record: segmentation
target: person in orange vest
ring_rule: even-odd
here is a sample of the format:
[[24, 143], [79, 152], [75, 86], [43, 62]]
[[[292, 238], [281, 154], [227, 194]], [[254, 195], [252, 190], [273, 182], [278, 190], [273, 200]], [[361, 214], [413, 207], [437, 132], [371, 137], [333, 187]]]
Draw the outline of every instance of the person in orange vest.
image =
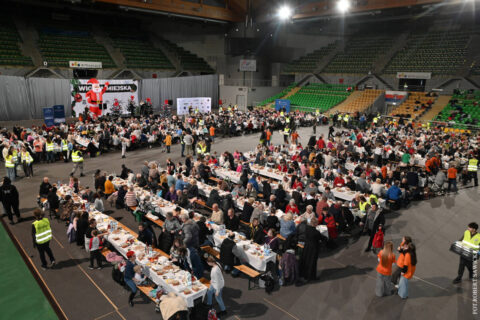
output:
[[170, 133], [168, 131], [167, 134], [164, 140], [165, 146], [166, 144], [167, 153], [170, 153], [170, 149], [172, 144], [172, 137]]
[[398, 295], [403, 299], [408, 298], [408, 282], [413, 276], [415, 272], [417, 263], [416, 248], [413, 243], [409, 243], [404, 251], [404, 255], [403, 264], [401, 275], [398, 287]]
[[214, 124], [212, 124], [209, 129], [209, 132], [212, 144], [214, 142], [215, 132], [215, 127], [212, 125]]
[[457, 186], [457, 169], [451, 165], [450, 165], [448, 170], [447, 171], [448, 185], [447, 192], [450, 192], [452, 184], [454, 187], [454, 192], [456, 192], [458, 191]]
[[392, 265], [396, 262], [396, 258], [393, 252], [393, 242], [389, 241], [385, 243], [384, 248], [379, 252], [378, 257], [379, 263], [376, 269], [377, 271], [377, 276], [375, 292], [378, 297], [387, 296], [393, 294], [393, 287], [391, 281], [392, 269]]

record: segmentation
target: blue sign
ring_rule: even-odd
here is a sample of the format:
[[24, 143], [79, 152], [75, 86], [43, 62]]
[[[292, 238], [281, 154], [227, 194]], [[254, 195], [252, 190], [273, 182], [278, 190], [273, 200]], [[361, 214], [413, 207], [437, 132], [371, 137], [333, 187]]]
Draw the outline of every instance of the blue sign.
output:
[[53, 126], [55, 125], [54, 120], [54, 109], [52, 108], [43, 108], [44, 121], [46, 126], [49, 127]]
[[66, 121], [65, 116], [65, 110], [64, 105], [55, 105], [53, 107], [54, 123], [56, 124], [60, 124], [65, 122]]
[[277, 111], [281, 111], [283, 108], [288, 114], [290, 111], [290, 100], [286, 99], [276, 99], [275, 102], [275, 108]]

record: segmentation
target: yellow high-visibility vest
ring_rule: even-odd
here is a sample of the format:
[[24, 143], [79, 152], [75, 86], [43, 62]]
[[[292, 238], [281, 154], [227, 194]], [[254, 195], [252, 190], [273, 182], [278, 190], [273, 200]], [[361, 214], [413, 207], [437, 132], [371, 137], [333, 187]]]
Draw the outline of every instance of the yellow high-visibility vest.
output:
[[477, 170], [478, 164], [478, 160], [476, 159], [470, 159], [468, 163], [468, 171], [472, 172], [476, 172]]
[[17, 163], [18, 159], [18, 154], [16, 150], [13, 150], [12, 155], [12, 161], [14, 164]]
[[14, 157], [11, 155], [10, 155], [5, 158], [5, 167], [8, 168], [14, 168], [15, 166], [15, 165], [12, 158]]
[[466, 230], [464, 233], [464, 238], [463, 236], [462, 244], [470, 248], [478, 251], [480, 247], [480, 234], [478, 233], [477, 233], [472, 237], [469, 230]]
[[67, 140], [62, 140], [62, 150], [64, 151], [68, 151], [68, 144]]
[[72, 161], [75, 163], [79, 162], [83, 162], [84, 161], [82, 156], [80, 155], [80, 151], [77, 150], [72, 153]]
[[51, 143], [46, 143], [46, 150], [47, 152], [51, 152], [54, 151], [54, 145], [51, 141]]
[[41, 220], [34, 221], [33, 224], [35, 228], [35, 240], [37, 244], [42, 244], [47, 242], [51, 240], [52, 238], [52, 233], [49, 220], [46, 217]]
[[26, 162], [28, 164], [29, 164], [33, 162], [33, 158], [31, 156], [28, 151], [24, 153], [23, 151], [21, 154], [21, 159], [23, 163], [23, 161]]

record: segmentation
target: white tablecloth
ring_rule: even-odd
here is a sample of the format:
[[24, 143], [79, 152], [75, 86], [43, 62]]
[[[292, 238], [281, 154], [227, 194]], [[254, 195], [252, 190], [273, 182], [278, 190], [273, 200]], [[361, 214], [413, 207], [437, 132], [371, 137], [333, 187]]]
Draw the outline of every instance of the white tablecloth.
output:
[[[150, 262], [146, 254], [141, 261], [138, 256], [145, 253], [145, 246], [142, 242], [136, 241], [130, 246], [125, 248], [121, 246], [127, 241], [125, 240], [134, 238], [131, 234], [126, 231], [123, 231], [119, 234], [114, 234], [110, 233], [104, 237], [120, 254], [126, 257], [126, 253], [130, 250], [135, 251], [137, 258], [136, 263], [142, 266], [146, 276], [159, 286], [163, 287], [168, 292], [173, 292], [185, 299], [188, 307], [193, 307], [195, 299], [202, 297], [205, 295], [208, 288], [202, 284], [197, 280], [192, 284], [202, 289], [196, 292], [193, 292], [187, 295], [183, 292], [187, 287], [187, 279], [192, 276], [190, 273], [182, 270], [176, 272], [170, 271], [164, 275], [160, 276], [153, 270], [171, 264], [166, 257], [160, 257], [157, 262], [154, 263]], [[114, 220], [103, 214], [97, 214], [95, 217], [97, 221], [97, 229], [107, 229], [109, 222]], [[174, 286], [167, 282], [170, 279], [177, 279], [181, 284]], [[175, 269], [179, 270], [176, 266]]]
[[[250, 240], [241, 240], [239, 234], [235, 232], [235, 238], [238, 242], [236, 244], [237, 249], [236, 252], [239, 256], [239, 259], [246, 262], [250, 265], [257, 270], [262, 271], [266, 271], [266, 264], [270, 261], [275, 263], [276, 259], [276, 255], [273, 251], [268, 255], [263, 256], [263, 247], [251, 242]], [[226, 235], [221, 236], [220, 232], [214, 232], [213, 237], [215, 244], [215, 246], [219, 248], [224, 239], [228, 236]], [[245, 250], [244, 246], [246, 246], [249, 248]], [[254, 248], [261, 248], [261, 250], [257, 250]], [[252, 253], [255, 252], [255, 254]]]

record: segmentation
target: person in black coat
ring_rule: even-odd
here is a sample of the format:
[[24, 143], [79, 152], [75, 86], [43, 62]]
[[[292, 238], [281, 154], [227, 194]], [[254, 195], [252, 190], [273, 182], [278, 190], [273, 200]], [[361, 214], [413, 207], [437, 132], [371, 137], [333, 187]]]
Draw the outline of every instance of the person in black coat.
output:
[[[254, 199], [252, 198], [251, 198], [247, 201], [245, 201], [244, 205], [243, 210], [240, 216], [240, 220], [244, 221], [245, 222], [250, 223], [250, 218], [254, 210], [253, 205]], [[253, 199], [253, 201], [251, 200]]]
[[127, 179], [128, 177], [128, 175], [131, 170], [127, 168], [123, 163], [121, 166], [122, 169], [121, 170], [120, 178], [123, 179]]
[[279, 184], [277, 190], [275, 191], [276, 201], [276, 206], [277, 208], [283, 210], [281, 211], [285, 211], [286, 203], [286, 193], [281, 184]]
[[237, 260], [234, 251], [236, 247], [236, 243], [234, 241], [235, 235], [232, 231], [228, 236], [222, 243], [220, 247], [220, 261], [223, 266], [225, 271], [230, 271], [235, 270], [234, 267], [237, 263], [236, 262]]
[[304, 248], [301, 255], [300, 260], [300, 265], [299, 269], [301, 277], [308, 281], [317, 279], [317, 263], [320, 245], [320, 241], [322, 240], [322, 236], [316, 228], [318, 220], [312, 219], [305, 229], [305, 241]]
[[59, 209], [59, 205], [60, 203], [59, 199], [57, 195], [57, 189], [56, 187], [52, 187], [49, 192], [47, 196], [47, 199], [49, 203], [50, 207], [50, 211], [56, 215], [56, 210]]
[[262, 228], [259, 223], [259, 220], [256, 218], [254, 218], [250, 226], [248, 238], [254, 242], [258, 244], [263, 244], [265, 240], [265, 233], [264, 233]]
[[206, 225], [206, 218], [202, 215], [197, 223], [197, 224], [199, 228], [199, 234], [198, 234], [200, 246], [207, 246], [205, 245], [211, 246], [213, 245], [209, 239], [207, 237], [213, 234], [213, 230], [208, 228]]
[[[370, 237], [368, 243], [367, 247], [364, 252], [367, 252], [371, 250], [373, 239], [380, 226], [385, 226], [385, 219], [384, 214], [382, 209], [380, 209], [376, 203], [372, 203], [371, 207], [367, 213], [364, 219], [364, 231], [368, 233]], [[384, 234], [385, 232], [385, 228], [383, 228]]]
[[44, 177], [44, 178], [40, 186], [39, 192], [39, 196], [45, 198], [46, 198], [52, 186], [49, 182], [49, 181], [48, 177]]
[[10, 224], [14, 225], [13, 216], [13, 212], [17, 218], [17, 222], [21, 222], [19, 207], [19, 195], [17, 190], [15, 186], [11, 184], [11, 180], [7, 177], [4, 177], [3, 184], [0, 188], [0, 200], [2, 203], [5, 211], [10, 221]]
[[239, 217], [235, 215], [234, 210], [235, 209], [231, 208], [229, 210], [228, 208], [227, 216], [224, 223], [225, 223], [226, 230], [227, 229], [233, 231], [237, 231], [239, 228], [240, 221]]
[[85, 242], [84, 243], [84, 238], [89, 225], [88, 216], [89, 218], [88, 212], [84, 211], [77, 222], [76, 241], [77, 245], [80, 246], [84, 246]]
[[138, 237], [137, 239], [141, 242], [145, 243], [146, 245], [151, 246], [154, 244], [155, 244], [155, 239], [156, 241], [154, 234], [150, 231], [148, 227], [146, 227], [143, 223], [138, 225]]
[[271, 179], [267, 180], [269, 181], [265, 180], [262, 183], [262, 190], [263, 198], [267, 203], [267, 204], [269, 203], [269, 199], [272, 191], [271, 192], [271, 187], [270, 182], [271, 184]]

